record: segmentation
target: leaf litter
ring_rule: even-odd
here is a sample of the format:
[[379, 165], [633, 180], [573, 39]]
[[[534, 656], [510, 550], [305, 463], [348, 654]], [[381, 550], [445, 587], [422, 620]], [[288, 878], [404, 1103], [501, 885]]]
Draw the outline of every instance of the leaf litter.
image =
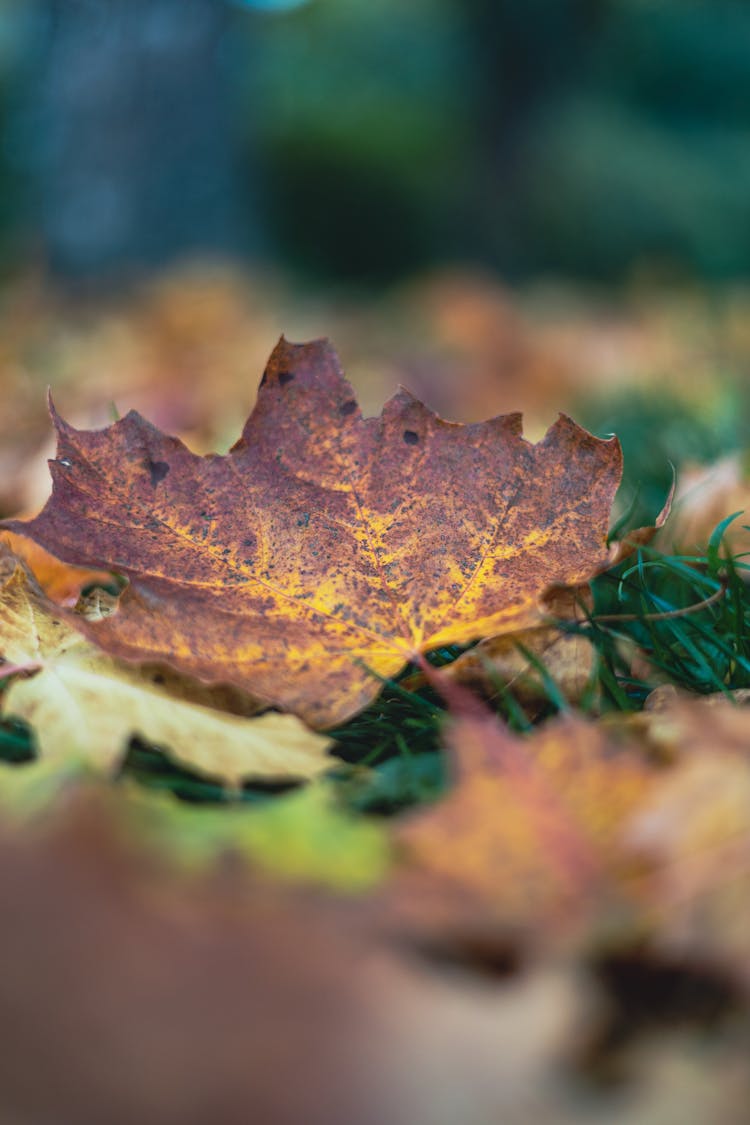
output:
[[[596, 622], [585, 584], [608, 564], [640, 550], [654, 528], [623, 549], [607, 550], [606, 529], [620, 470], [619, 449], [562, 419], [536, 447], [523, 441], [517, 415], [463, 428], [445, 423], [403, 392], [375, 419], [362, 419], [330, 349], [281, 343], [269, 364], [254, 412], [229, 457], [197, 457], [132, 414], [102, 432], [76, 431], [56, 417], [59, 443], [53, 496], [39, 518], [9, 525], [65, 562], [128, 577], [126, 594], [95, 592], [73, 612], [49, 600], [16, 562], [0, 593], [0, 651], [6, 662], [3, 712], [30, 721], [41, 755], [36, 763], [0, 767], [0, 888], [13, 922], [0, 937], [3, 958], [46, 992], [22, 997], [6, 979], [0, 1011], [0, 1039], [19, 1044], [0, 1065], [7, 1104], [16, 1119], [200, 1121], [206, 1091], [226, 1122], [245, 1120], [248, 1099], [273, 1121], [330, 1119], [438, 1121], [441, 1105], [468, 1122], [618, 1120], [742, 1121], [747, 1099], [750, 790], [745, 707], [659, 696], [640, 715], [559, 716], [519, 738], [480, 702], [461, 710], [466, 687], [534, 711], [557, 682], [556, 708], [584, 704], [596, 670]], [[411, 660], [446, 701], [442, 734], [410, 763], [408, 736], [400, 735], [401, 755], [372, 770], [329, 757], [329, 740], [300, 724], [329, 728], [363, 712], [386, 679], [391, 686]], [[328, 777], [253, 807], [200, 807], [100, 777], [120, 770], [130, 737], [138, 732], [186, 765], [237, 788], [246, 777]], [[173, 1044], [160, 1075], [145, 1064], [126, 1090], [122, 1083], [124, 1042], [148, 1021]], [[98, 1027], [103, 1076], [53, 1043], [69, 1039], [65, 1013]], [[298, 724], [304, 762], [277, 728], [253, 760], [250, 731], [285, 719]], [[480, 642], [444, 669], [428, 668], [426, 651]], [[584, 613], [568, 633], [549, 618], [577, 619], [554, 598], [561, 583]], [[266, 1051], [265, 1026], [290, 1085], [272, 1068], [246, 1064]], [[88, 585], [90, 574], [62, 573], [66, 605]], [[185, 996], [173, 1023], [157, 1015], [158, 995]], [[377, 824], [356, 810], [385, 804], [389, 812], [417, 805]], [[198, 984], [197, 951], [223, 1015]], [[18, 1012], [45, 1010], [53, 1018], [20, 1025]], [[414, 676], [400, 692], [419, 700]], [[36, 1038], [34, 1070], [23, 1062]]]

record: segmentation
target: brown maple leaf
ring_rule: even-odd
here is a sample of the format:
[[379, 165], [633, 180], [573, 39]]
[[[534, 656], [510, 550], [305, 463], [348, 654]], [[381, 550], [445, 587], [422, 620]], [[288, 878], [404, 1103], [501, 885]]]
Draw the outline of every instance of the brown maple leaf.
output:
[[293, 345], [282, 339], [271, 357], [243, 435], [227, 456], [198, 456], [133, 413], [102, 431], [78, 431], [53, 414], [58, 433], [57, 459], [51, 462], [54, 492], [41, 514], [29, 523], [8, 523], [72, 563], [103, 566], [125, 573], [131, 581], [116, 614], [90, 627], [90, 636], [114, 655], [135, 661], [158, 660], [206, 680], [231, 682], [324, 728], [341, 722], [375, 698], [382, 678], [393, 676], [418, 652], [537, 624], [539, 598], [552, 583], [581, 584], [605, 564], [608, 516], [622, 468], [618, 441], [598, 440], [563, 415], [536, 446], [523, 440], [520, 415], [511, 414], [468, 426], [445, 422], [403, 389], [387, 403], [380, 417], [364, 419], [328, 342]]

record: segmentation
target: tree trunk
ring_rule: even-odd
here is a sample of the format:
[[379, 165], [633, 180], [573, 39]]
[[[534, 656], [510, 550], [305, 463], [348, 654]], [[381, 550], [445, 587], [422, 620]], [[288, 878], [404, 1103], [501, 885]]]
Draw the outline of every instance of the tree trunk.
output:
[[229, 84], [224, 46], [228, 14], [222, 0], [37, 0], [39, 20], [29, 85], [26, 128], [31, 139], [30, 182], [36, 230], [40, 230], [45, 258], [53, 272], [74, 278], [92, 280], [152, 268], [191, 253], [236, 251], [241, 240]]

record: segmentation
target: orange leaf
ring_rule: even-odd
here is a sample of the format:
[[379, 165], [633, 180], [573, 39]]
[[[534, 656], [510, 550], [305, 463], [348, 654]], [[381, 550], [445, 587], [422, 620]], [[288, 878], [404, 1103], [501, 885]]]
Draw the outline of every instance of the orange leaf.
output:
[[449, 728], [448, 746], [458, 770], [457, 786], [442, 802], [413, 814], [397, 834], [408, 864], [461, 895], [467, 891], [506, 922], [521, 926], [553, 922], [562, 930], [578, 923], [599, 903], [606, 887], [617, 893], [608, 876], [619, 863], [618, 838], [623, 823], [632, 814], [651, 782], [651, 771], [629, 747], [618, 750], [599, 726], [572, 718], [556, 720], [525, 739], [511, 735], [489, 712], [486, 718], [462, 718]]
[[324, 340], [296, 347], [282, 339], [272, 355], [243, 435], [227, 456], [196, 457], [177, 439], [165, 436], [133, 412], [102, 432], [77, 431], [55, 415], [59, 445], [52, 467], [54, 493], [42, 513], [28, 524], [8, 523], [72, 562], [112, 567], [132, 580], [117, 613], [90, 628], [90, 636], [114, 655], [132, 660], [160, 660], [206, 680], [231, 682], [322, 727], [339, 723], [371, 701], [381, 688], [377, 677], [392, 677], [417, 653], [448, 643], [462, 643], [539, 622], [539, 599], [552, 583], [582, 584], [605, 563], [608, 516], [622, 468], [619, 444], [596, 439], [563, 415], [537, 446], [523, 440], [519, 414], [466, 426], [445, 422], [403, 389], [387, 403], [380, 418], [364, 419], [332, 349]]
[[71, 606], [75, 604], [84, 588], [95, 584], [104, 585], [112, 581], [111, 574], [98, 570], [92, 570], [66, 564], [27, 536], [6, 530], [0, 530], [0, 554], [6, 548], [16, 557], [26, 564], [49, 599], [57, 604]]

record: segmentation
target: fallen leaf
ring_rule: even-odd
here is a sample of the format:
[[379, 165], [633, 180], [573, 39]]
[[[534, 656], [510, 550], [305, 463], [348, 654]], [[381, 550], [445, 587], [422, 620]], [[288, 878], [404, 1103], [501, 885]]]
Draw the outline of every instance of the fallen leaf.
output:
[[719, 729], [711, 732], [699, 751], [695, 750], [656, 780], [643, 804], [623, 828], [623, 854], [629, 853], [638, 863], [638, 884], [652, 944], [658, 950], [700, 964], [711, 963], [724, 970], [738, 973], [746, 988], [750, 988], [750, 954], [747, 947], [750, 928], [750, 759], [747, 739], [741, 751], [723, 746]]
[[20, 559], [26, 564], [49, 599], [61, 605], [73, 606], [86, 586], [111, 584], [112, 576], [108, 572], [83, 568], [66, 564], [26, 536], [0, 529], [0, 573], [11, 573], [15, 566], [15, 560]]
[[745, 513], [730, 524], [724, 534], [724, 545], [733, 554], [741, 554], [750, 548], [750, 534], [745, 526], [748, 522], [747, 512], [750, 508], [750, 486], [742, 454], [732, 453], [709, 465], [689, 465], [681, 473], [675, 499], [673, 515], [659, 536], [658, 547], [665, 553], [704, 552], [716, 526], [732, 512]]
[[[77, 630], [74, 616], [58, 609], [35, 590], [20, 566], [0, 589], [0, 652], [8, 666], [6, 676], [12, 669], [26, 669], [34, 674], [14, 680], [2, 696], [2, 712], [24, 719], [33, 727], [42, 758], [78, 757], [108, 772], [120, 766], [132, 736], [137, 735], [166, 749], [170, 757], [191, 769], [237, 787], [245, 778], [310, 778], [330, 768], [329, 741], [306, 728], [294, 715], [266, 714], [249, 719], [191, 702], [189, 688], [184, 681], [172, 692], [159, 669], [122, 664], [102, 653]], [[198, 699], [205, 699], [205, 686], [197, 685]]]
[[700, 696], [679, 690], [672, 684], [664, 684], [653, 690], [647, 698], [642, 713], [625, 717], [620, 722], [639, 731], [652, 751], [665, 760], [677, 760], [693, 753], [704, 753], [707, 747], [715, 745], [725, 750], [746, 751], [750, 744], [750, 709], [747, 689], [739, 689], [725, 695], [719, 692]]
[[616, 894], [611, 876], [618, 865], [619, 832], [651, 784], [651, 772], [632, 747], [617, 747], [598, 725], [568, 716], [547, 724], [525, 739], [513, 736], [489, 712], [487, 718], [461, 718], [448, 728], [448, 746], [459, 771], [455, 787], [442, 801], [408, 816], [395, 833], [407, 868], [416, 869], [450, 892], [453, 887], [486, 904], [490, 911], [509, 925], [527, 928], [543, 943], [549, 931], [557, 937], [583, 925], [609, 893]]
[[[719, 1122], [739, 1125], [746, 1120], [749, 1090], [747, 1005], [730, 1007], [727, 1020], [699, 1018], [707, 974], [666, 972], [640, 961], [632, 989], [603, 988], [589, 961], [558, 956], [496, 975], [477, 965], [437, 960], [402, 942], [384, 940], [378, 903], [276, 883], [234, 862], [189, 874], [140, 837], [141, 820], [113, 787], [92, 783], [75, 793], [57, 812], [20, 831], [0, 820], [0, 961], [14, 970], [0, 974], [0, 1084], [4, 1119], [19, 1125], [55, 1122], [85, 1125], [200, 1125], [212, 1118], [226, 1125], [245, 1125], [249, 1117], [276, 1125], [389, 1124], [574, 1125], [593, 1120], [623, 1125]], [[600, 1046], [593, 1061], [586, 1048], [603, 1023], [621, 1035]], [[613, 1054], [626, 1071], [617, 1082], [601, 1082]], [[626, 1019], [626, 1057], [622, 1059], [622, 1020]]]
[[90, 627], [90, 635], [112, 654], [132, 661], [159, 660], [204, 680], [231, 682], [321, 728], [339, 723], [366, 705], [380, 691], [380, 677], [392, 677], [417, 653], [539, 623], [539, 598], [551, 584], [583, 584], [605, 563], [608, 516], [622, 468], [618, 443], [596, 439], [563, 415], [537, 446], [523, 440], [519, 414], [466, 426], [444, 422], [404, 390], [391, 399], [379, 418], [364, 420], [332, 349], [325, 341], [295, 347], [282, 339], [271, 358], [243, 436], [227, 456], [196, 457], [178, 439], [166, 437], [133, 412], [102, 432], [76, 431], [56, 415], [58, 458], [51, 463], [54, 493], [41, 514], [29, 523], [8, 523], [74, 563], [109, 566], [131, 578], [117, 613]]
[[237, 1125], [253, 1120], [281, 1125], [353, 1123], [360, 1125], [506, 1124], [575, 1125], [587, 1103], [564, 1065], [589, 1016], [589, 987], [570, 966], [550, 964], [498, 984], [444, 971], [381, 941], [360, 899], [341, 899], [315, 889], [273, 884], [236, 863], [190, 878], [144, 847], [120, 800], [101, 789], [70, 803], [62, 816], [10, 838], [0, 825], [0, 900], [3, 904], [0, 958], [14, 969], [0, 975], [0, 1079], [4, 1121], [25, 1125], [49, 1122], [82, 1125], [203, 1125], [208, 1120]]
[[[549, 693], [542, 677], [527, 653], [541, 662], [562, 696], [571, 704], [579, 703], [591, 686], [596, 660], [595, 650], [587, 636], [578, 632], [568, 632], [556, 625], [546, 625], [518, 632], [487, 638], [443, 669], [444, 674], [460, 683], [479, 688], [490, 697], [495, 696], [505, 687], [523, 704], [534, 705], [549, 700]], [[592, 599], [589, 587], [576, 590], [555, 590], [544, 601], [545, 613], [571, 623], [585, 620], [582, 606], [591, 607]]]
[[139, 840], [153, 846], [156, 853], [168, 854], [191, 866], [210, 866], [222, 853], [242, 857], [261, 870], [287, 880], [324, 885], [340, 892], [360, 893], [379, 884], [388, 872], [390, 845], [383, 824], [354, 815], [339, 806], [329, 783], [312, 784], [292, 793], [275, 796], [259, 806], [238, 802], [228, 805], [193, 804], [176, 799], [172, 794], [156, 793], [134, 783], [127, 790], [127, 814], [133, 819]]

